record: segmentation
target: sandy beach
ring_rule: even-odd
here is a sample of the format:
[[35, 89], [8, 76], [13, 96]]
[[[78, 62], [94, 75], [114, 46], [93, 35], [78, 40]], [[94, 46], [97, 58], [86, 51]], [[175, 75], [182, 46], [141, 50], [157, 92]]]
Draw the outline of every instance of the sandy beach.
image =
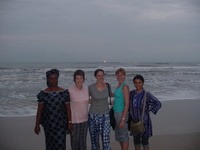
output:
[[[177, 101], [168, 101], [162, 102], [162, 107], [156, 116], [151, 114], [153, 125], [153, 137], [150, 138], [150, 149], [153, 150], [200, 150], [200, 118], [199, 114], [200, 100], [179, 100]], [[45, 139], [43, 129], [39, 136], [33, 132], [35, 123], [35, 116], [30, 117], [0, 117], [0, 149], [3, 150], [45, 150]], [[119, 144], [115, 141], [114, 137], [114, 133], [115, 132], [111, 131], [111, 146], [113, 150], [117, 150], [120, 149]], [[134, 149], [133, 143], [133, 139], [134, 138], [130, 137], [130, 143], [129, 150]], [[71, 149], [70, 146], [70, 138], [67, 134], [67, 149]], [[88, 133], [88, 149], [90, 149], [90, 137]]]

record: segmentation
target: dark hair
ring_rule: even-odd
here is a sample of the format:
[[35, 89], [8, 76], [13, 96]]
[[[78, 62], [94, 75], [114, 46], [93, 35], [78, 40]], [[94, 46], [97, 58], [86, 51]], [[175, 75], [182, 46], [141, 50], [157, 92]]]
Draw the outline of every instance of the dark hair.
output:
[[144, 80], [143, 76], [139, 75], [137, 75], [133, 78], [133, 82], [137, 79], [141, 80], [144, 84]]
[[83, 71], [79, 69], [80, 70], [77, 70], [75, 71], [73, 76], [74, 80], [74, 83], [77, 75], [78, 77], [78, 75], [83, 77], [83, 80], [85, 80], [85, 75], [84, 71]]
[[94, 76], [96, 76], [98, 72], [103, 72], [104, 75], [104, 70], [102, 69], [97, 69], [96, 71], [95, 69]]
[[52, 69], [46, 72], [46, 77], [48, 80], [49, 75], [56, 74], [59, 78], [59, 70], [56, 69]]

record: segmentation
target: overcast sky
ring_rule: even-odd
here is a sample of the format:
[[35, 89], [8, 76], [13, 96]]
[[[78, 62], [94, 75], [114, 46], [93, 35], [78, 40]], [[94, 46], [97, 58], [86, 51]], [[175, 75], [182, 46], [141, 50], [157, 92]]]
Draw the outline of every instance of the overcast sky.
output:
[[200, 62], [200, 0], [0, 0], [0, 62], [45, 62], [60, 61], [91, 62], [96, 61], [135, 62]]

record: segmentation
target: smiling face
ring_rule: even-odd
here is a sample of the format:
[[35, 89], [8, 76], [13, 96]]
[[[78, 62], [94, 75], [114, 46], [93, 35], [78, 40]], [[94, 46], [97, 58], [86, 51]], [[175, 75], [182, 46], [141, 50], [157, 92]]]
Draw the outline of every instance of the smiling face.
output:
[[53, 74], [49, 75], [47, 80], [48, 82], [48, 86], [51, 87], [57, 87], [58, 85], [58, 75], [56, 74]]
[[125, 80], [125, 74], [123, 72], [119, 72], [116, 74], [116, 78], [119, 83], [123, 83]]
[[82, 87], [84, 80], [83, 76], [79, 75], [76, 75], [75, 79], [75, 83], [77, 87]]
[[139, 79], [135, 79], [134, 81], [134, 85], [136, 89], [136, 91], [141, 92], [143, 89], [144, 82], [143, 81]]
[[98, 82], [99, 82], [103, 83], [104, 81], [104, 72], [100, 71], [99, 70], [95, 77], [97, 81]]

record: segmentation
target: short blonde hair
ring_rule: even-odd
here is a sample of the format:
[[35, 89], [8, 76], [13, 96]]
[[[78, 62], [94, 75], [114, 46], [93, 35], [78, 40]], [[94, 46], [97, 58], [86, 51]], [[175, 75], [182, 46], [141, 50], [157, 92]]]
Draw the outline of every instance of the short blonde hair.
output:
[[124, 68], [120, 68], [116, 70], [115, 75], [116, 75], [120, 72], [122, 72], [125, 76], [126, 74], [126, 72]]

